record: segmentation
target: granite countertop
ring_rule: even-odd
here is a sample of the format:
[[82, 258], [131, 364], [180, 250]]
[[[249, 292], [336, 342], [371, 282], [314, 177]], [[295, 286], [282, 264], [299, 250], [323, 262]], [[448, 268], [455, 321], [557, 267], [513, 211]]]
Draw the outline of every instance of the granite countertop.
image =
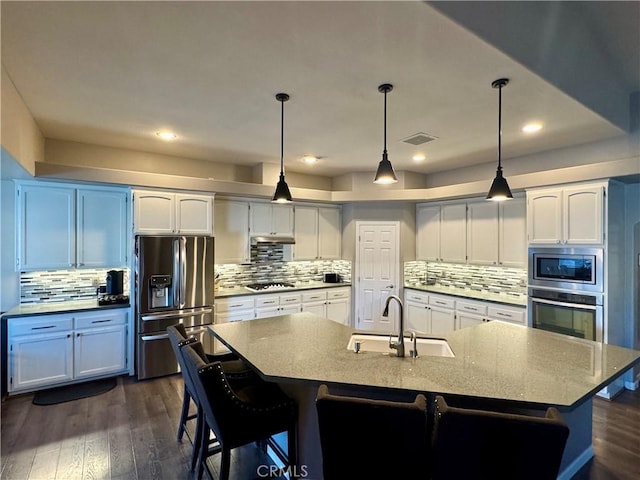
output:
[[510, 402], [529, 408], [541, 408], [552, 405], [562, 410], [572, 410], [640, 360], [640, 351], [632, 350], [501, 322], [491, 322], [455, 331], [444, 336], [455, 354], [454, 358], [427, 356], [398, 358], [370, 352], [356, 354], [346, 348], [353, 329], [315, 315], [305, 312], [249, 321], [220, 324], [209, 327], [215, 336], [237, 353], [269, 380], [283, 382], [323, 382], [342, 385], [372, 387], [392, 391], [430, 392]]
[[290, 288], [278, 290], [269, 290], [257, 292], [251, 291], [247, 289], [243, 286], [230, 288], [219, 288], [215, 293], [215, 298], [223, 298], [236, 296], [270, 294], [277, 294], [305, 290], [351, 286], [351, 283], [346, 282], [334, 283], [326, 283], [319, 281], [314, 281], [310, 282], [299, 282], [295, 283], [295, 288]]
[[53, 302], [30, 304], [21, 304], [13, 308], [2, 314], [2, 318], [12, 318], [26, 316], [42, 315], [62, 313], [77, 311], [86, 311], [116, 308], [129, 308], [130, 304], [99, 305], [97, 299], [92, 299], [88, 300], [80, 300], [57, 302]]
[[405, 289], [410, 289], [436, 293], [479, 300], [518, 306], [527, 306], [527, 294], [518, 295], [514, 295], [502, 293], [498, 293], [461, 288], [438, 285], [412, 284], [405, 284]]

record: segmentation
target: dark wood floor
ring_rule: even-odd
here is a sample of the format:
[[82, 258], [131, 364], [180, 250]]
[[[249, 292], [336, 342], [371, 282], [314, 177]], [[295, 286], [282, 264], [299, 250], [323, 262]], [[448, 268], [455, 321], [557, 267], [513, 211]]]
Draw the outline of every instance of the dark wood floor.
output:
[[[192, 478], [189, 468], [191, 446], [185, 436], [182, 445], [176, 441], [176, 429], [181, 404], [182, 384], [180, 375], [138, 382], [129, 377], [120, 377], [116, 388], [102, 395], [46, 407], [32, 405], [33, 394], [11, 397], [2, 403], [0, 478], [7, 480], [138, 479], [188, 480]], [[640, 475], [640, 392], [626, 391], [611, 402], [600, 399], [594, 400], [594, 442], [595, 458], [573, 479], [578, 480], [639, 479]], [[248, 447], [234, 451], [231, 478], [237, 480], [253, 480], [259, 478], [255, 466], [267, 461], [256, 447]], [[219, 455], [212, 458], [212, 468], [216, 470]]]

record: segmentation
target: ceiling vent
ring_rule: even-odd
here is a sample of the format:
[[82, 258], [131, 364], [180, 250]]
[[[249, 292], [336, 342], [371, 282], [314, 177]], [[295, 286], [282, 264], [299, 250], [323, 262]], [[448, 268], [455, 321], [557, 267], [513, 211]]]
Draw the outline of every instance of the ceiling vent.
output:
[[437, 139], [438, 137], [433, 136], [425, 133], [420, 132], [403, 139], [402, 141], [409, 144], [414, 145], [421, 145]]

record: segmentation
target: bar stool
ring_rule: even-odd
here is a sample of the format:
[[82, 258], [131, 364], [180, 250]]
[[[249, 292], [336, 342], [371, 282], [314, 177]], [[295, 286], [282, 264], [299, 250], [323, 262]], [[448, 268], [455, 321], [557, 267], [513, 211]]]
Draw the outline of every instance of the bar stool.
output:
[[330, 394], [327, 386], [323, 384], [319, 387], [316, 400], [323, 466], [324, 480], [361, 479], [400, 479], [429, 478], [429, 443], [427, 404], [425, 396], [419, 393], [413, 402], [399, 402]]
[[453, 407], [449, 406], [442, 396], [436, 396], [434, 433], [433, 438], [433, 480], [466, 480], [472, 478], [476, 480], [553, 480], [557, 478], [569, 430], [556, 408], [547, 408], [544, 417], [538, 417]]
[[[288, 445], [287, 457], [282, 459], [287, 466], [293, 467], [297, 466], [297, 405], [293, 400], [284, 394], [276, 384], [262, 381], [242, 386], [234, 386], [229, 382], [222, 363], [218, 361], [207, 363], [199, 352], [202, 347], [198, 341], [182, 347], [186, 367], [193, 382], [202, 408], [203, 417], [203, 426], [200, 439], [201, 444], [206, 444], [212, 429], [220, 445], [221, 459], [220, 480], [227, 480], [230, 472], [230, 455], [232, 449], [254, 442], [266, 441], [276, 434], [287, 431]], [[207, 456], [218, 452], [200, 448], [199, 453], [197, 478], [200, 480], [205, 469], [211, 475], [206, 463]]]

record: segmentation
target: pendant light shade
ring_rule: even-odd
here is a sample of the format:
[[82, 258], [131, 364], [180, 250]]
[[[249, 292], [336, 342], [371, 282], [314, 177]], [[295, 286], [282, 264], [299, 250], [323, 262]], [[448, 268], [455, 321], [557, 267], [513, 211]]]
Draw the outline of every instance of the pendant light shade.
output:
[[501, 162], [501, 143], [502, 131], [501, 126], [502, 96], [501, 92], [503, 87], [508, 84], [509, 80], [505, 78], [501, 78], [496, 80], [491, 84], [493, 88], [497, 88], [499, 92], [498, 121], [498, 164], [496, 174], [486, 198], [487, 200], [500, 201], [511, 199], [514, 197], [513, 196], [506, 180], [503, 176]]
[[388, 184], [395, 183], [398, 181], [391, 163], [388, 159], [387, 148], [386, 144], [387, 130], [387, 93], [393, 89], [393, 85], [389, 84], [383, 84], [378, 87], [379, 92], [384, 93], [384, 145], [382, 159], [379, 164], [375, 178], [373, 183], [382, 184]]
[[292, 197], [288, 186], [285, 180], [283, 159], [284, 149], [284, 102], [288, 101], [290, 97], [285, 93], [277, 93], [276, 98], [281, 104], [281, 145], [280, 168], [279, 180], [276, 186], [276, 189], [272, 201], [276, 203], [285, 203], [292, 202]]

